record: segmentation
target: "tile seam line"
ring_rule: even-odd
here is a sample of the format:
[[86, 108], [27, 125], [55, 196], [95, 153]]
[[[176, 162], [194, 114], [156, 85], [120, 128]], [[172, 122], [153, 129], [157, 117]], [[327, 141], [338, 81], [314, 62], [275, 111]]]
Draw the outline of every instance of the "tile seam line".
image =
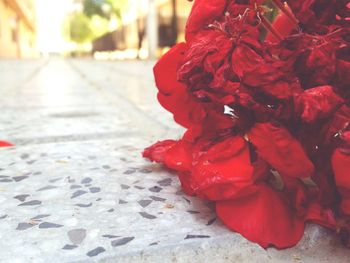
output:
[[27, 83], [29, 82], [37, 75], [41, 72], [43, 68], [49, 64], [49, 59], [46, 59], [38, 66], [22, 81], [18, 84], [13, 85], [11, 89], [10, 89], [6, 92], [4, 92], [3, 97], [6, 97], [11, 94], [15, 92]]
[[9, 90], [5, 95], [7, 95], [16, 90], [20, 88], [24, 85], [29, 82], [42, 71], [43, 68], [49, 64], [49, 59], [46, 59], [27, 76], [21, 83], [14, 85], [13, 89]]
[[[135, 112], [131, 114], [130, 114], [134, 120], [138, 121], [144, 119], [141, 117], [144, 117], [151, 122], [155, 124], [161, 128], [165, 134], [171, 129], [166, 125], [165, 125], [153, 118], [148, 114], [139, 109], [138, 107], [127, 98], [119, 93], [116, 89], [114, 93], [117, 97], [118, 98], [112, 99], [111, 98], [104, 88], [99, 85], [94, 81], [87, 77], [88, 75], [83, 73], [75, 64], [68, 60], [66, 60], [66, 63], [84, 80], [94, 88], [102, 93], [104, 97], [106, 97], [107, 100], [112, 103], [116, 102], [116, 103], [124, 101], [129, 110], [133, 110]], [[153, 133], [148, 129], [144, 129], [149, 133]], [[140, 116], [139, 118], [137, 115], [138, 113]], [[148, 125], [143, 125], [146, 126]]]
[[79, 134], [76, 140], [70, 135], [58, 136], [42, 137], [30, 138], [8, 139], [11, 141], [17, 146], [15, 147], [22, 146], [38, 145], [45, 144], [56, 144], [74, 142], [79, 142], [100, 141], [118, 139], [127, 135], [133, 135], [135, 136], [140, 134], [136, 132], [117, 132], [113, 133], [101, 133], [93, 135], [93, 136], [89, 134]]

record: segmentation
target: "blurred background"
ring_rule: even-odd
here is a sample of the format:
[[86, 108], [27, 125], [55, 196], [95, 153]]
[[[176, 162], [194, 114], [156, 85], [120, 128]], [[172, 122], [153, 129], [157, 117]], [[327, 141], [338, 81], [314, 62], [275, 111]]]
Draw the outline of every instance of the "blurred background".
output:
[[184, 38], [184, 31], [185, 23], [192, 4], [186, 0], [58, 0], [0, 0], [0, 58], [22, 58], [55, 57], [92, 57], [96, 59], [111, 59], [116, 60], [157, 58], [170, 47]]

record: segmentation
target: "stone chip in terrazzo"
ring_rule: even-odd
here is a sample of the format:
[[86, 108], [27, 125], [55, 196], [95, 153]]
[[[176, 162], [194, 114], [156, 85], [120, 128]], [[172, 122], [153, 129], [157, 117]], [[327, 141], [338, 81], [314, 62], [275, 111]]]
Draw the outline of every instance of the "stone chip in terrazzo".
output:
[[159, 197], [155, 196], [149, 196], [152, 200], [160, 202], [163, 202], [167, 200], [164, 198]]
[[98, 247], [92, 250], [87, 253], [87, 256], [92, 257], [96, 256], [106, 251], [105, 248], [101, 247]]
[[157, 182], [160, 186], [170, 186], [172, 182], [172, 179], [171, 178], [168, 178], [161, 180]]
[[16, 229], [17, 230], [25, 230], [31, 228], [35, 226], [35, 224], [33, 224], [22, 222], [24, 223], [19, 223]]
[[85, 194], [89, 192], [82, 190], [78, 190], [76, 191], [72, 194], [71, 199], [73, 199], [80, 196]]
[[139, 200], [138, 202], [140, 206], [144, 208], [151, 204], [152, 202], [152, 200]]
[[21, 154], [20, 158], [23, 160], [28, 159], [30, 155], [26, 153], [22, 153], [24, 154]]
[[15, 182], [19, 182], [29, 177], [27, 176], [15, 176], [17, 177], [12, 177]]
[[41, 205], [42, 203], [41, 201], [37, 200], [30, 200], [32, 201], [25, 202], [18, 205], [19, 206], [28, 206]]
[[99, 187], [90, 187], [89, 189], [91, 193], [97, 193], [101, 191], [101, 188]]
[[136, 169], [129, 169], [125, 171], [122, 173], [128, 175], [135, 173], [136, 171]]
[[111, 245], [114, 247], [121, 246], [126, 244], [130, 242], [136, 238], [134, 237], [126, 237], [124, 238], [123, 238], [116, 240], [111, 241]]
[[158, 245], [158, 242], [152, 242], [154, 243], [150, 243], [149, 246], [153, 246]]
[[52, 185], [48, 185], [46, 186], [41, 188], [36, 191], [44, 191], [59, 188], [56, 186]]
[[140, 215], [145, 218], [150, 219], [156, 219], [157, 217], [146, 212], [139, 212]]
[[70, 240], [73, 244], [77, 245], [81, 244], [86, 237], [86, 229], [73, 229], [69, 231], [68, 232], [67, 234]]
[[77, 245], [73, 245], [67, 244], [63, 247], [61, 248], [64, 250], [72, 250], [78, 247]]
[[198, 214], [201, 212], [192, 210], [188, 210], [185, 212], [188, 212], [190, 214]]
[[40, 224], [39, 223], [39, 228], [42, 229], [55, 228], [59, 228], [64, 226], [62, 225], [48, 222], [44, 222]]
[[81, 181], [81, 184], [87, 184], [93, 181], [92, 180], [90, 177], [87, 177], [85, 178]]
[[158, 193], [159, 192], [163, 189], [164, 188], [162, 188], [158, 186], [154, 186], [150, 188], [149, 187], [149, 191]]
[[18, 195], [14, 196], [14, 198], [22, 202], [24, 202], [26, 198], [30, 196], [29, 194], [21, 194], [23, 195]]
[[[50, 183], [54, 183], [62, 179], [62, 177], [58, 178], [52, 179], [49, 180]], [[37, 174], [39, 173], [34, 173], [34, 175], [39, 175]], [[40, 175], [42, 173], [40, 172], [39, 172]]]
[[13, 181], [12, 179], [0, 179], [0, 183], [14, 182]]
[[216, 217], [214, 217], [214, 218], [208, 221], [206, 225], [209, 226], [211, 225], [216, 221]]
[[80, 203], [74, 205], [80, 207], [84, 208], [91, 207], [92, 206], [92, 202], [91, 202], [87, 204], [82, 204]]
[[184, 197], [182, 198], [189, 204], [191, 204], [191, 200], [188, 199]]

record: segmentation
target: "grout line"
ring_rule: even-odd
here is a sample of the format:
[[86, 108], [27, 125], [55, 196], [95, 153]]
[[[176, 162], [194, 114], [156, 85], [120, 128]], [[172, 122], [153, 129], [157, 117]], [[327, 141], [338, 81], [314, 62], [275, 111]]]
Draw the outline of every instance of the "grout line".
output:
[[[148, 114], [143, 111], [127, 98], [119, 93], [117, 90], [114, 90], [113, 97], [102, 87], [92, 80], [73, 63], [67, 59], [67, 63], [71, 66], [74, 71], [93, 87], [100, 92], [105, 96], [107, 101], [111, 102], [112, 105], [116, 104], [122, 109], [124, 108], [129, 114], [130, 117], [134, 119], [134, 121], [138, 124], [139, 128], [149, 134], [155, 134], [155, 128], [152, 124], [157, 126], [163, 130], [162, 135], [167, 133], [171, 128], [153, 118]], [[151, 125], [147, 125], [146, 121], [151, 122]]]

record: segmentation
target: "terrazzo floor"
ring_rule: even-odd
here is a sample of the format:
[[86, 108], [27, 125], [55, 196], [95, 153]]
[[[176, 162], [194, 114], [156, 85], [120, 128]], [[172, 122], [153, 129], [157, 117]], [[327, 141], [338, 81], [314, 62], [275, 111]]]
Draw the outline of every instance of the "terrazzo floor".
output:
[[160, 138], [179, 137], [182, 130], [173, 123], [170, 116], [156, 102], [156, 92], [151, 74], [152, 62], [99, 62], [88, 60], [47, 60], [17, 61], [0, 61], [0, 106], [2, 110], [0, 116], [0, 139], [15, 143], [16, 147], [0, 149], [0, 263], [17, 263], [113, 262], [340, 262], [350, 262], [350, 252], [342, 247], [334, 236], [326, 230], [312, 225], [308, 226], [303, 239], [295, 248], [279, 251], [272, 248], [265, 250], [249, 242], [238, 234], [230, 232], [216, 217], [211, 203], [184, 195], [175, 176], [161, 166], [149, 163], [141, 157], [142, 149]]

